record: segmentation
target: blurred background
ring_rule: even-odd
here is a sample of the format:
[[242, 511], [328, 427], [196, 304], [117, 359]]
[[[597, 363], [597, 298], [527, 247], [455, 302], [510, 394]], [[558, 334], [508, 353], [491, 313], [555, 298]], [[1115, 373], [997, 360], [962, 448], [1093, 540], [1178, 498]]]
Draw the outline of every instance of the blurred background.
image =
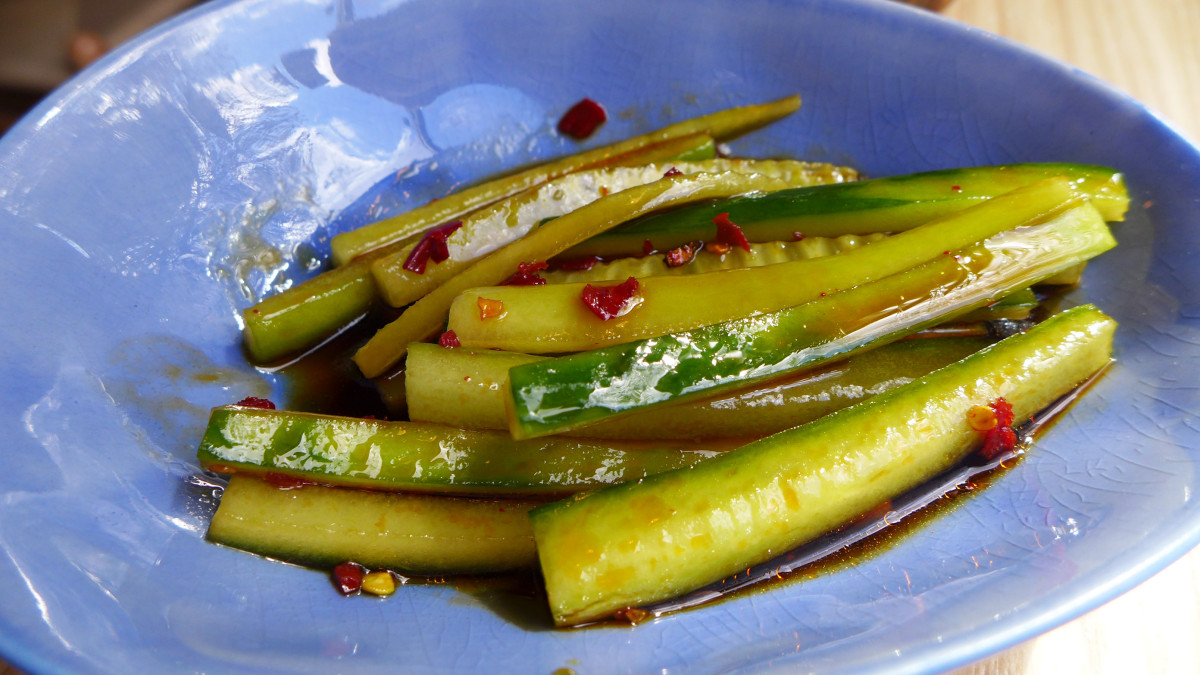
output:
[[49, 91], [113, 47], [171, 16], [195, 4], [199, 0], [0, 0], [0, 135], [4, 132]]

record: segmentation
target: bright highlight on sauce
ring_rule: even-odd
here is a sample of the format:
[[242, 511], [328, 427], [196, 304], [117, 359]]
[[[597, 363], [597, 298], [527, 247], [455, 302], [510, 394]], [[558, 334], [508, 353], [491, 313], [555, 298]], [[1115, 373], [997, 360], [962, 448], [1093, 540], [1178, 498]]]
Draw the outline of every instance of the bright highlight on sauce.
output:
[[642, 622], [651, 617], [651, 612], [637, 607], [632, 607], [616, 611], [613, 615], [614, 620], [634, 625]]

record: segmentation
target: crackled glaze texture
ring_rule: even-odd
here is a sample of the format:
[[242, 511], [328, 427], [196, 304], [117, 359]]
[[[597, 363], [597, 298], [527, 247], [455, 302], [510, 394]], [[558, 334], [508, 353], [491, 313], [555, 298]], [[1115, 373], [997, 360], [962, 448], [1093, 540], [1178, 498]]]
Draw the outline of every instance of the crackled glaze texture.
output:
[[[1091, 78], [987, 35], [902, 6], [862, 1], [469, 2], [464, 0], [250, 0], [207, 4], [112, 53], [57, 92], [0, 141], [0, 228], [3, 232], [0, 399], [0, 653], [29, 672], [450, 672], [755, 671], [925, 672], [962, 664], [1073, 617], [1142, 580], [1200, 540], [1200, 509], [1196, 504], [1200, 352], [1200, 197], [1200, 155], [1149, 112]], [[319, 574], [204, 543], [213, 488], [189, 483], [208, 408], [250, 395], [283, 397], [282, 382], [243, 364], [237, 314], [251, 299], [313, 273], [333, 232], [416, 205], [481, 176], [578, 147], [552, 132], [559, 114], [585, 95], [604, 103], [612, 117], [587, 144], [602, 143], [691, 115], [795, 92], [806, 98], [798, 115], [733, 145], [738, 153], [847, 162], [874, 176], [971, 164], [1050, 160], [1114, 164], [1128, 174], [1135, 208], [1115, 231], [1122, 245], [1091, 267], [1070, 302], [1092, 301], [1119, 320], [1116, 366], [1020, 463], [989, 487], [888, 550], [849, 569], [739, 597], [637, 627], [554, 632], [538, 607], [465, 595], [445, 586], [407, 587], [386, 601], [340, 599]]]

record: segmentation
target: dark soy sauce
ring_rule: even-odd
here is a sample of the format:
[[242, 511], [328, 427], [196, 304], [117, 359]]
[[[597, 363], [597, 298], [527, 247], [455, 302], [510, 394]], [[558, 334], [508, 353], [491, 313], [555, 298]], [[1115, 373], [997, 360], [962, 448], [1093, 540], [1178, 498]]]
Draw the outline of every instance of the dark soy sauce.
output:
[[703, 588], [670, 600], [644, 607], [650, 618], [708, 603], [751, 590], [765, 590], [777, 583], [812, 578], [824, 573], [837, 571], [864, 561], [936, 517], [964, 496], [1002, 475], [1001, 470], [1014, 465], [1037, 434], [1044, 432], [1058, 415], [1064, 411], [1107, 371], [1106, 367], [1037, 414], [1018, 430], [1018, 448], [985, 462], [979, 454], [972, 455], [966, 463], [943, 473], [919, 487], [883, 504], [840, 528], [768, 562], [756, 566]]
[[395, 418], [389, 415], [373, 382], [362, 377], [352, 359], [353, 354], [380, 328], [396, 315], [395, 311], [377, 309], [311, 350], [291, 359], [276, 364], [260, 367], [261, 371], [272, 374], [282, 380], [286, 393], [285, 409], [323, 414], [362, 417], [370, 416], [380, 419]]
[[[1019, 448], [986, 461], [976, 453], [963, 464], [940, 475], [921, 486], [858, 517], [842, 527], [774, 559], [677, 598], [632, 610], [619, 618], [594, 622], [580, 627], [625, 625], [747, 593], [767, 590], [779, 584], [808, 579], [854, 566], [887, 549], [960, 503], [962, 498], [1002, 475], [1002, 470], [1016, 465], [1026, 446], [1103, 374], [1104, 369], [1036, 415], [1018, 430]], [[373, 382], [362, 378], [349, 357], [379, 328], [398, 312], [378, 310], [296, 360], [263, 369], [282, 378], [287, 390], [287, 408], [318, 413], [403, 419], [394, 412], [389, 415]], [[480, 577], [403, 577], [400, 584], [447, 584], [515, 624], [535, 630], [551, 625], [543, 585], [536, 571]], [[1015, 321], [1001, 320], [936, 328], [907, 338], [938, 337], [960, 333], [1002, 338], [1026, 328], [1056, 311], [1064, 289], [1039, 290], [1039, 305], [1030, 320]], [[219, 494], [221, 485], [201, 484]]]

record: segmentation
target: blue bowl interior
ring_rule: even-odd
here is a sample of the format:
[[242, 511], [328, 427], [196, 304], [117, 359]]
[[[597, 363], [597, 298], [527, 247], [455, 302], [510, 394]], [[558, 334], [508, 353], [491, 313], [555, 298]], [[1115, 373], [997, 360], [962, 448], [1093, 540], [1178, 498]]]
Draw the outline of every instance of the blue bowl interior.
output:
[[[1196, 264], [1200, 155], [1140, 105], [1082, 73], [930, 14], [879, 2], [610, 1], [605, 3], [249, 0], [208, 4], [134, 41], [63, 87], [0, 141], [0, 224], [9, 241], [0, 270], [6, 310], [0, 314], [0, 432], [6, 440], [0, 474], [0, 653], [30, 672], [363, 672], [385, 669], [525, 672], [678, 669], [700, 672], [787, 669], [857, 672], [929, 672], [965, 663], [1067, 620], [1134, 585], [1200, 540], [1195, 502], [1200, 301]], [[806, 99], [797, 115], [731, 145], [739, 155], [800, 157], [851, 164], [874, 176], [966, 165], [1048, 160], [1110, 164], [1126, 172], [1135, 206], [1116, 232], [1121, 246], [1092, 265], [1069, 303], [1094, 302], [1121, 322], [1114, 368], [1012, 469], [982, 491], [873, 557], [803, 582], [782, 584], [632, 628], [551, 631], [540, 608], [434, 586], [407, 587], [387, 601], [340, 600], [318, 573], [211, 545], [203, 540], [213, 495], [187, 481], [208, 408], [254, 394], [286, 398], [283, 381], [243, 363], [237, 315], [252, 299], [311, 275], [332, 234], [424, 202], [460, 184], [578, 147], [552, 132], [566, 107], [586, 95], [605, 104], [612, 118], [587, 145], [600, 144], [719, 108], [795, 93]]]

